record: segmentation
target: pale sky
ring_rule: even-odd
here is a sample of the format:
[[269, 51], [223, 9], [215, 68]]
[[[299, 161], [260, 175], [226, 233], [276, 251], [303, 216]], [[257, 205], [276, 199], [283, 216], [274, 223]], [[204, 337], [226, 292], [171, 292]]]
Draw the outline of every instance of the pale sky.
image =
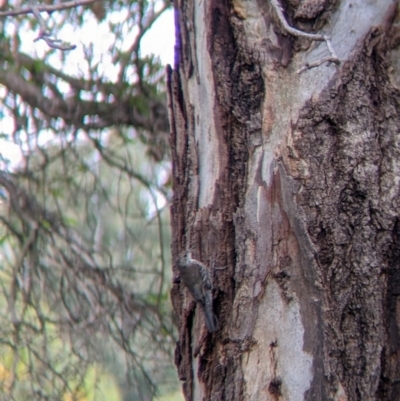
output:
[[149, 54], [151, 53], [159, 55], [164, 64], [169, 64], [173, 66], [174, 54], [174, 44], [175, 36], [174, 29], [173, 10], [167, 10], [155, 23], [151, 30], [145, 36], [142, 41], [142, 50]]

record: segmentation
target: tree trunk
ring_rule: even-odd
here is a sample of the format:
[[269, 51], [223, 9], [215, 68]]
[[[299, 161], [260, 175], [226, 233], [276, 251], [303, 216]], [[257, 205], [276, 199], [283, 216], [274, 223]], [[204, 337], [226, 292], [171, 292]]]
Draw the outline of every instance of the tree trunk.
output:
[[[202, 311], [179, 279], [178, 269], [174, 266], [175, 281], [171, 296], [179, 323], [179, 340], [176, 351], [176, 362], [187, 400], [337, 400], [400, 400], [400, 394], [400, 178], [400, 35], [398, 2], [379, 0], [288, 0], [282, 2], [283, 14], [275, 0], [176, 0], [176, 59], [174, 70], [168, 70], [169, 99], [174, 185], [174, 196], [171, 212], [173, 236], [172, 249], [173, 257], [192, 246], [192, 257], [206, 264], [212, 277], [214, 290], [214, 307], [221, 329], [214, 333], [207, 332]], [[304, 31], [330, 35], [331, 42], [296, 36], [287, 26]], [[322, 62], [326, 56], [334, 62], [337, 55], [340, 64]]]

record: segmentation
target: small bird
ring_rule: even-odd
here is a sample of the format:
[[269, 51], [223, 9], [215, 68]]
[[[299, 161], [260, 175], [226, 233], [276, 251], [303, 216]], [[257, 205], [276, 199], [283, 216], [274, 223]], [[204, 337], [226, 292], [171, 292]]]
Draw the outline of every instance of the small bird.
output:
[[216, 332], [219, 328], [219, 324], [213, 310], [212, 285], [209, 272], [205, 265], [199, 261], [192, 259], [190, 251], [185, 251], [177, 258], [177, 265], [180, 272], [180, 276], [184, 284], [188, 289], [196, 302], [199, 303], [204, 313], [206, 326], [209, 332]]

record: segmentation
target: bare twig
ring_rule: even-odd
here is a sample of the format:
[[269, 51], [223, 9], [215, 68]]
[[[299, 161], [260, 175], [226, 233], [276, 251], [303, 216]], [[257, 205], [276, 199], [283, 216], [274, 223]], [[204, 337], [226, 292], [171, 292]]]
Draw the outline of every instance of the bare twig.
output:
[[[153, 13], [144, 24], [140, 23], [139, 26], [139, 31], [133, 42], [130, 47], [126, 53], [127, 54], [131, 55], [132, 53], [137, 54], [139, 50], [141, 40], [146, 32], [151, 28], [153, 24], [162, 13], [168, 8], [169, 4], [165, 3], [158, 11]], [[126, 71], [127, 66], [132, 62], [130, 57], [127, 57], [120, 60], [120, 71], [118, 77], [120, 82], [122, 80], [124, 75]]]
[[308, 33], [304, 32], [290, 26], [286, 20], [285, 16], [284, 15], [284, 11], [279, 1], [280, 0], [270, 0], [273, 7], [282, 25], [285, 29], [288, 32], [294, 36], [303, 37], [316, 41], [326, 41], [328, 37], [328, 36], [325, 35]]
[[332, 45], [331, 40], [327, 39], [329, 40], [326, 40], [326, 42], [328, 49], [330, 52], [332, 57], [337, 59], [338, 62], [339, 60], [334, 50]]
[[306, 38], [315, 41], [325, 41], [328, 49], [330, 53], [330, 57], [326, 57], [313, 63], [308, 64], [297, 71], [298, 74], [310, 68], [316, 67], [326, 62], [333, 62], [336, 64], [340, 64], [340, 61], [337, 56], [332, 46], [331, 39], [329, 35], [321, 34], [315, 34], [304, 32], [295, 28], [291, 27], [288, 23], [284, 14], [284, 11], [279, 1], [280, 0], [270, 0], [271, 4], [272, 5], [283, 28], [289, 33], [294, 36]]
[[46, 23], [42, 17], [41, 18], [40, 12], [38, 6], [35, 2], [35, 0], [31, 0], [30, 3], [32, 12], [37, 20], [39, 24], [40, 28], [39, 32], [39, 36], [34, 40], [35, 42], [42, 39], [46, 42], [48, 46], [52, 48], [64, 51], [76, 49], [76, 45], [68, 45], [58, 44], [62, 41], [55, 39], [51, 38], [51, 34], [48, 32], [47, 28]]
[[328, 62], [326, 63], [332, 62], [338, 65], [340, 63], [338, 59], [333, 57], [328, 56], [328, 57], [323, 58], [312, 63], [307, 63], [296, 72], [299, 74], [309, 69], [317, 67], [326, 62]]
[[62, 50], [63, 51], [72, 50], [76, 48], [76, 45], [67, 45], [57, 44], [61, 42], [62, 41], [55, 39], [51, 38], [49, 34], [47, 33], [42, 33], [34, 40], [35, 42], [41, 39], [45, 41], [49, 47], [56, 49]]
[[[37, 5], [37, 10], [40, 12], [49, 12], [64, 10], [79, 7], [77, 6], [82, 6], [91, 4], [100, 0], [78, 0], [76, 1], [67, 2], [54, 5]], [[32, 7], [23, 8], [14, 10], [4, 11], [0, 12], [0, 17], [18, 16], [19, 15], [34, 14]]]

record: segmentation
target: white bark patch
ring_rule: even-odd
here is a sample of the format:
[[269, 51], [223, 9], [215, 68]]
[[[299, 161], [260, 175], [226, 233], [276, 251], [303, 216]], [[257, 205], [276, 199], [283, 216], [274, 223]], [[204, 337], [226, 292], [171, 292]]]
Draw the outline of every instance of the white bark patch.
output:
[[[205, 395], [205, 393], [204, 384], [202, 383], [198, 380], [194, 380], [193, 383], [193, 400], [203, 400]], [[193, 358], [192, 362], [192, 366], [193, 372], [197, 372], [198, 370], [198, 358]]]
[[198, 152], [199, 168], [199, 208], [205, 207], [212, 203], [214, 192], [216, 187], [215, 183], [219, 176], [220, 172], [219, 142], [216, 130], [214, 114], [215, 94], [214, 82], [212, 70], [212, 65], [207, 46], [207, 36], [205, 20], [205, 10], [206, 2], [200, 1], [195, 1], [194, 11], [195, 17], [194, 27], [196, 38], [196, 44], [195, 53], [193, 57], [194, 71], [188, 82], [190, 102], [195, 107], [194, 111], [195, 125], [195, 138]]
[[301, 319], [299, 305], [295, 296], [289, 303], [282, 299], [280, 288], [274, 280], [267, 284], [264, 296], [259, 307], [259, 317], [256, 324], [253, 337], [258, 342], [248, 353], [243, 355], [242, 364], [245, 381], [246, 395], [243, 399], [252, 400], [277, 400], [276, 395], [271, 394], [270, 383], [280, 382], [280, 392], [284, 401], [303, 401], [305, 392], [309, 389], [313, 378], [312, 369], [313, 356], [303, 351], [303, 342], [304, 330]]

